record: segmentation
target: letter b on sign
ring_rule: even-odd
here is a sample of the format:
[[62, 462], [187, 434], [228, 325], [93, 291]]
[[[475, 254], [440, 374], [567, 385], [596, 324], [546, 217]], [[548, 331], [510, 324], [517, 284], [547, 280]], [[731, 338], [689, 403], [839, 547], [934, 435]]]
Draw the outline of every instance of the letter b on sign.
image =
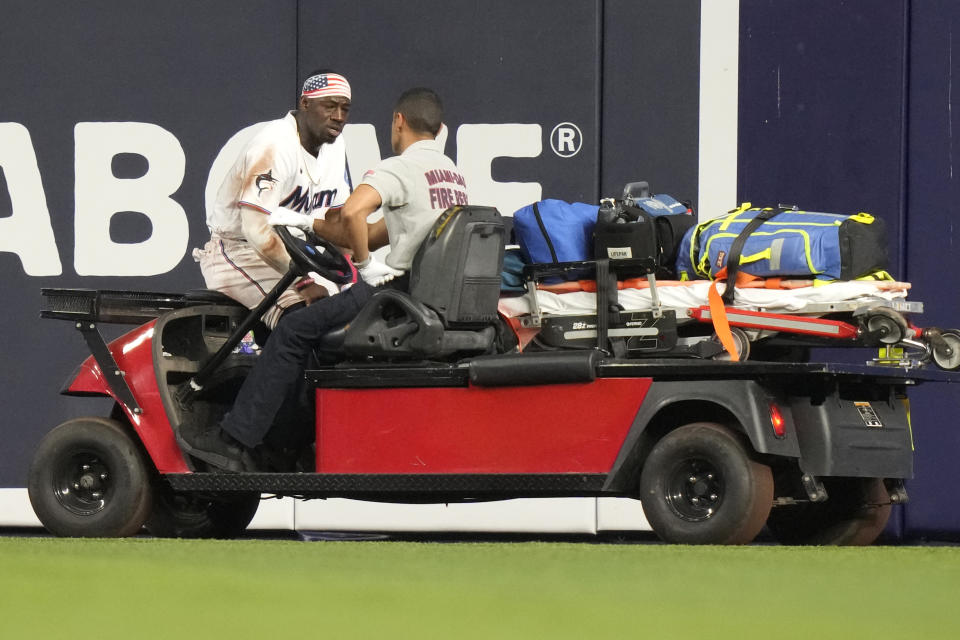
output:
[[[189, 230], [185, 210], [171, 197], [178, 189], [184, 176], [185, 156], [179, 141], [169, 132], [157, 125], [133, 122], [81, 122], [75, 126], [75, 236], [76, 240], [75, 267], [78, 275], [109, 275], [144, 276], [165, 273], [176, 267], [183, 256], [189, 240]], [[110, 220], [115, 213], [124, 211], [140, 212], [148, 217], [152, 225], [152, 235], [146, 240], [133, 244], [114, 243], [110, 237]], [[134, 153], [147, 159], [149, 168], [145, 175], [134, 179], [121, 179], [114, 176], [111, 167], [113, 157], [121, 153]]]

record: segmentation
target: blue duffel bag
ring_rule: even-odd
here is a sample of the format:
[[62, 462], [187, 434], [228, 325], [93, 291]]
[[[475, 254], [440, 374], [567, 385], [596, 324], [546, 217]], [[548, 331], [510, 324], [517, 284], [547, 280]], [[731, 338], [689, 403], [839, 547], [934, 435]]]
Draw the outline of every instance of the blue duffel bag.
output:
[[560, 200], [548, 199], [531, 204], [516, 211], [513, 215], [515, 236], [527, 263], [549, 263], [591, 260], [593, 230], [596, 223], [599, 206], [582, 203], [569, 203]]
[[[866, 213], [845, 215], [780, 208], [753, 208], [747, 203], [724, 216], [699, 223], [686, 233], [678, 251], [676, 269], [680, 279], [714, 278], [721, 269], [728, 267], [728, 274], [738, 269], [759, 277], [799, 276], [827, 280], [852, 280], [888, 268], [887, 240], [883, 220]], [[728, 265], [732, 254], [737, 262]]]

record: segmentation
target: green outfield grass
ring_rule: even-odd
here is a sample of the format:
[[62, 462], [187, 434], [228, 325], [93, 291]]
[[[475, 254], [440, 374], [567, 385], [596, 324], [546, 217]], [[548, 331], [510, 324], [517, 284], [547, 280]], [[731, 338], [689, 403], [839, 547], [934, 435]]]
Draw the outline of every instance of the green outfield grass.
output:
[[0, 537], [0, 638], [490, 638], [798, 638], [819, 640], [825, 638], [960, 638], [960, 547], [795, 548], [764, 546], [734, 548], [552, 542], [501, 543], [307, 542], [284, 540], [190, 541], [138, 538], [123, 540], [77, 540]]

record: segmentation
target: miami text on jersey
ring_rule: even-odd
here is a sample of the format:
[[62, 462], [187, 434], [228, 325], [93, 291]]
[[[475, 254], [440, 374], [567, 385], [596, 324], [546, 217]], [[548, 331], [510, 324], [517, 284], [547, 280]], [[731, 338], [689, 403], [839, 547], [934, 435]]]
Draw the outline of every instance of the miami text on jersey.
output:
[[310, 212], [312, 209], [320, 207], [329, 207], [336, 197], [337, 189], [323, 190], [316, 193], [311, 197], [308, 189], [305, 193], [300, 185], [279, 203], [280, 206], [284, 206], [296, 211], [306, 213]]

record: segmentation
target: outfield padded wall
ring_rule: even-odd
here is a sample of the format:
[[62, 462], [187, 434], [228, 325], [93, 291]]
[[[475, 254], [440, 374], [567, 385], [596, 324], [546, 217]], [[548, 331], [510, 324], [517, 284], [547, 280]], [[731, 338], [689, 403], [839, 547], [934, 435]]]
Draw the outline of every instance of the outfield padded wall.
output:
[[[203, 285], [189, 251], [207, 239], [202, 206], [210, 167], [227, 140], [251, 123], [278, 117], [294, 105], [299, 75], [319, 65], [337, 67], [352, 80], [355, 102], [348, 139], [354, 176], [390, 153], [388, 128], [391, 103], [402, 88], [423, 83], [438, 88], [448, 105], [446, 151], [462, 165], [481, 198], [505, 208], [540, 196], [589, 201], [618, 193], [627, 180], [648, 179], [656, 190], [695, 200], [703, 172], [697, 162], [715, 142], [696, 128], [712, 104], [701, 104], [699, 69], [700, 1], [584, 0], [557, 5], [543, 0], [522, 3], [416, 0], [401, 7], [372, 0], [207, 2], [185, 9], [141, 0], [110, 0], [81, 8], [51, 0], [6, 7], [0, 50], [0, 84], [5, 90], [0, 113], [0, 269], [4, 273], [0, 400], [0, 487], [22, 487], [35, 444], [50, 427], [73, 416], [108, 412], [109, 402], [57, 396], [62, 381], [87, 354], [82, 339], [65, 323], [36, 320], [41, 286], [180, 290]], [[738, 197], [758, 203], [786, 202], [829, 211], [870, 210], [891, 228], [895, 275], [914, 281], [914, 297], [927, 303], [923, 323], [960, 324], [953, 239], [953, 157], [960, 158], [953, 136], [953, 34], [960, 8], [947, 0], [916, 2], [740, 0], [740, 29], [728, 35], [739, 48]], [[136, 179], [182, 153], [182, 180], [169, 199], [182, 209], [188, 239], [173, 248], [172, 265], [147, 276], [118, 275], [131, 265], [118, 265], [115, 275], [79, 275], [77, 250], [97, 201], [89, 186], [91, 147], [76, 151], [86, 132], [77, 123], [139, 123], [167, 149], [151, 164], [133, 153], [115, 157], [108, 178]], [[960, 530], [960, 510], [949, 508], [951, 470], [960, 445], [953, 423], [960, 397], [953, 387], [928, 386], [913, 396], [918, 478], [909, 484], [913, 502], [903, 511], [906, 536]], [[110, 217], [108, 242], [128, 245], [146, 241], [158, 230], [143, 213], [127, 212]], [[579, 149], [568, 157], [553, 152], [551, 133], [571, 123], [580, 130]], [[701, 215], [715, 215], [727, 205], [712, 202]], [[59, 274], [49, 269], [50, 243], [51, 237]]]

